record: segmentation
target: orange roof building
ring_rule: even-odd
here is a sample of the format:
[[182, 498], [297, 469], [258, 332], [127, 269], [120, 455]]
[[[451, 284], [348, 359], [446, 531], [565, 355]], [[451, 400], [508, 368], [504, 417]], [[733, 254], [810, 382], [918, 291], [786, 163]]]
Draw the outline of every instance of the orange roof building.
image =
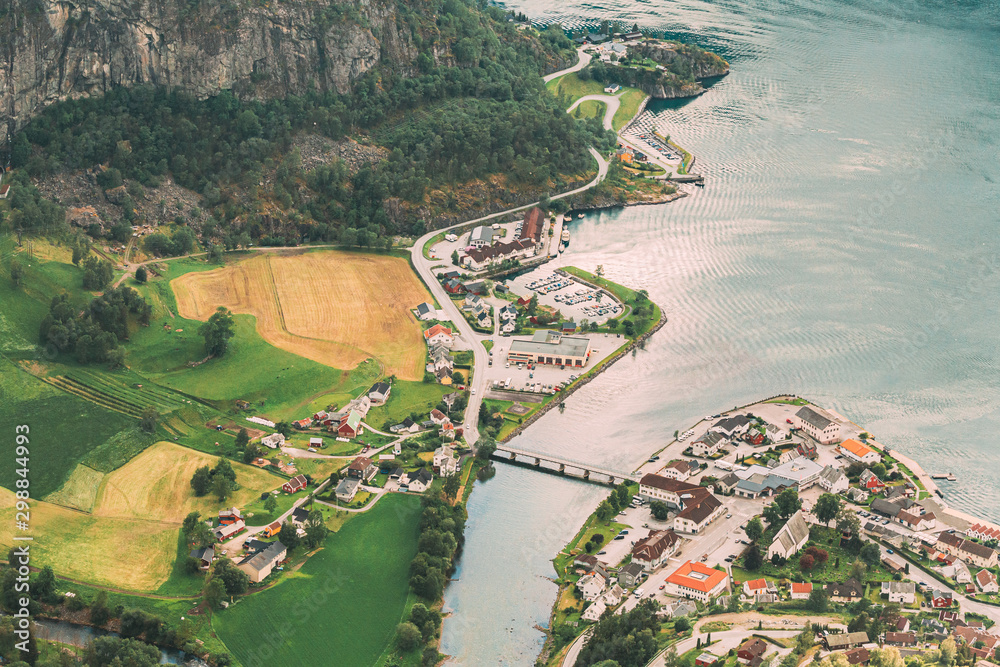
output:
[[708, 603], [713, 598], [725, 591], [729, 582], [729, 577], [727, 573], [709, 567], [699, 562], [695, 562], [689, 560], [666, 578], [667, 592], [676, 596], [696, 599]]
[[450, 338], [452, 334], [452, 330], [449, 328], [439, 324], [436, 324], [424, 332], [424, 336], [427, 341], [432, 341], [437, 335], [442, 334]]
[[792, 581], [790, 591], [792, 599], [807, 599], [810, 595], [813, 589], [813, 584], [809, 582], [800, 583]]
[[840, 448], [848, 458], [861, 463], [868, 464], [873, 464], [880, 461], [881, 457], [876, 451], [856, 440], [852, 439], [848, 439], [840, 443]]

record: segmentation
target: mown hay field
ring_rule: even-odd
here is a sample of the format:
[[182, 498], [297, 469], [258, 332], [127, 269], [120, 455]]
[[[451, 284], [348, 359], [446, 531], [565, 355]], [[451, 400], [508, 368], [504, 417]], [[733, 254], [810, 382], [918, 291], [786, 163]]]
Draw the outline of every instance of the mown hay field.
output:
[[218, 457], [167, 442], [161, 442], [152, 446], [123, 466], [106, 476], [98, 494], [93, 512], [94, 516], [121, 519], [140, 519], [179, 525], [189, 512], [198, 511], [207, 516], [226, 506], [242, 507], [259, 498], [261, 493], [279, 487], [283, 479], [263, 470], [238, 463], [232, 463], [240, 488], [223, 504], [213, 495], [198, 497], [194, 496], [190, 481], [196, 469], [202, 466], [214, 467], [218, 462]]
[[260, 253], [246, 260], [212, 271], [187, 273], [171, 281], [180, 317], [205, 321], [221, 306], [255, 317], [257, 330], [266, 341], [278, 347], [335, 368], [351, 369], [371, 356], [380, 359], [387, 374], [410, 380], [422, 379], [425, 354], [421, 328], [410, 311], [430, 296], [405, 259], [396, 257], [334, 251]]
[[[30, 517], [31, 534], [40, 537], [31, 544], [33, 566], [49, 565], [61, 576], [133, 591], [153, 591], [170, 577], [176, 555], [179, 527], [175, 525], [135, 519], [127, 520], [99, 517], [43, 501], [32, 502]], [[0, 513], [2, 520], [0, 527], [0, 542], [5, 550], [13, 545], [14, 509], [14, 493], [0, 488]]]
[[[207, 517], [227, 505], [244, 506], [280, 485], [281, 478], [259, 469], [237, 463], [233, 464], [241, 488], [222, 504], [214, 496], [195, 497], [189, 483], [195, 469], [203, 465], [215, 466], [217, 457], [166, 442], [153, 445], [125, 465], [106, 475], [79, 465], [62, 488], [42, 501], [32, 502], [30, 521], [32, 534], [44, 537], [32, 543], [33, 565], [50, 565], [61, 576], [131, 591], [155, 591], [171, 577], [176, 557], [180, 524], [190, 511], [199, 511]], [[0, 545], [5, 549], [13, 544], [14, 498], [12, 491], [0, 488]], [[89, 503], [94, 507], [90, 513], [82, 511]]]

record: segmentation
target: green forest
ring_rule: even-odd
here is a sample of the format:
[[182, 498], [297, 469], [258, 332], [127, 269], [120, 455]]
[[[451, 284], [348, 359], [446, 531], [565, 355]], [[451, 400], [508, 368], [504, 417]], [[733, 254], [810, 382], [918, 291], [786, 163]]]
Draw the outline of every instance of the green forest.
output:
[[[136, 217], [135, 200], [169, 174], [177, 184], [202, 194], [202, 206], [190, 221], [204, 244], [232, 249], [252, 242], [272, 245], [319, 241], [381, 246], [389, 236], [422, 234], [426, 225], [409, 207], [394, 207], [391, 215], [384, 206], [387, 199], [420, 204], [430, 188], [456, 187], [474, 178], [503, 173], [509, 181], [547, 190], [562, 175], [579, 175], [593, 167], [587, 146], [612, 147], [615, 138], [596, 121], [582, 122], [569, 117], [546, 92], [540, 77], [548, 62], [574, 59], [571, 42], [557, 25], [533, 37], [514, 28], [500, 9], [458, 0], [439, 0], [413, 7], [400, 3], [397, 9], [406, 20], [418, 49], [413, 76], [403, 76], [398, 63], [383, 63], [357, 81], [350, 95], [322, 92], [271, 100], [241, 99], [227, 91], [202, 101], [182, 90], [144, 85], [116, 88], [102, 96], [69, 100], [49, 107], [13, 139], [11, 163], [34, 179], [104, 165], [97, 181], [104, 190], [128, 188], [116, 198], [124, 219], [109, 232], [93, 224], [87, 233], [123, 241]], [[368, 139], [389, 150], [387, 158], [351, 173], [339, 162], [306, 171], [292, 143], [296, 133], [307, 130], [337, 141], [349, 135]], [[58, 227], [61, 210], [31, 188], [11, 201], [12, 224], [27, 231]], [[177, 254], [182, 245], [162, 238], [146, 241], [146, 250], [159, 255]], [[453, 58], [439, 58], [432, 54], [446, 43]]]

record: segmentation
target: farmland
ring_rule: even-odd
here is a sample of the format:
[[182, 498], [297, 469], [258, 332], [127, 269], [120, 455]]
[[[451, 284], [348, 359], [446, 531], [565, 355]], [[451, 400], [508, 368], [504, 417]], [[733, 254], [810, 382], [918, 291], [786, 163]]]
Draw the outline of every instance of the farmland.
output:
[[[42, 501], [35, 501], [31, 511], [32, 532], [46, 537], [32, 544], [33, 564], [37, 566], [50, 565], [59, 575], [129, 590], [143, 591], [154, 590], [170, 576], [175, 556], [179, 528], [175, 525], [141, 520], [98, 517]], [[3, 524], [0, 528], [0, 543], [5, 549], [13, 544], [13, 493], [5, 489], [0, 491], [0, 512], [3, 516]]]
[[[205, 272], [187, 273], [171, 282], [180, 315], [188, 319], [205, 320], [221, 305], [235, 312], [254, 315], [260, 336], [275, 346], [336, 368], [352, 368], [372, 356], [383, 364], [385, 373], [416, 381], [423, 373], [424, 348], [419, 325], [409, 310], [430, 297], [405, 260], [393, 257], [334, 251], [295, 252], [263, 253], [226, 267]], [[386, 284], [394, 286], [392, 290], [383, 289]]]
[[401, 619], [408, 596], [408, 567], [416, 552], [418, 503], [414, 498], [394, 495], [382, 499], [371, 511], [352, 520], [328, 539], [325, 547], [309, 559], [298, 572], [280, 582], [271, 590], [242, 600], [234, 606], [217, 614], [213, 625], [219, 637], [245, 667], [278, 664], [288, 665], [329, 664], [332, 656], [337, 656], [336, 663], [347, 665], [372, 665], [379, 659]]
[[198, 511], [205, 515], [215, 512], [225, 505], [243, 506], [259, 497], [262, 492], [279, 487], [283, 479], [263, 470], [233, 462], [240, 488], [223, 504], [211, 495], [199, 498], [194, 496], [189, 481], [197, 468], [205, 465], [214, 466], [219, 458], [166, 442], [161, 442], [154, 445], [125, 465], [107, 476], [102, 485], [93, 512], [95, 516], [123, 519], [145, 519], [179, 525], [189, 512]]

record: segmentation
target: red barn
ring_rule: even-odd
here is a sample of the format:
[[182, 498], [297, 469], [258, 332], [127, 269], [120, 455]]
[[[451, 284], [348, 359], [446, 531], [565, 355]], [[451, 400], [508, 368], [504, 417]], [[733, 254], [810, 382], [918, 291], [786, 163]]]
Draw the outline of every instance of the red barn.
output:
[[294, 493], [306, 487], [307, 485], [307, 481], [304, 475], [298, 475], [282, 485], [282, 490], [288, 493]]

